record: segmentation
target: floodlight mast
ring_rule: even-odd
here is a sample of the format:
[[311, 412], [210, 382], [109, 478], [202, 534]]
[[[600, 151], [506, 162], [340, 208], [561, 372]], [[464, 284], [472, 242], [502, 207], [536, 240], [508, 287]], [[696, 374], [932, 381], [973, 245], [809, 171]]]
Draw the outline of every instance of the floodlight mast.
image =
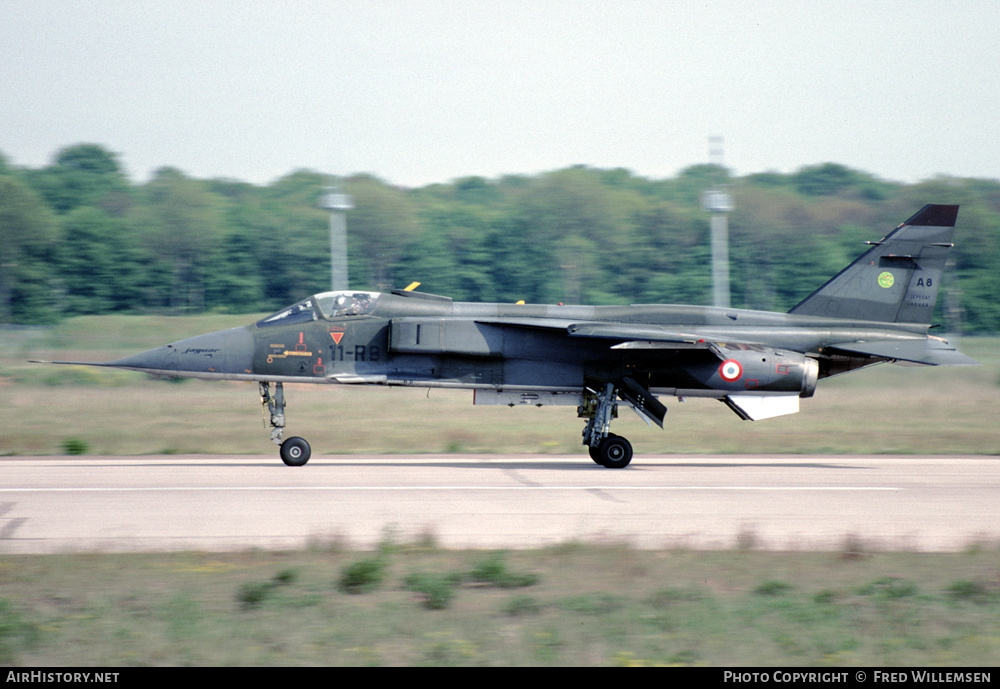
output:
[[[735, 209], [731, 195], [723, 190], [723, 185], [717, 184], [702, 194], [702, 204], [704, 209], [711, 213], [710, 223], [712, 258], [713, 306], [730, 308], [730, 293], [728, 243], [728, 228], [727, 213]], [[713, 163], [724, 169], [723, 161], [724, 153], [722, 137], [714, 136], [709, 138], [710, 148], [710, 157]]]
[[352, 196], [340, 192], [339, 187], [335, 186], [325, 187], [325, 192], [320, 201], [320, 207], [330, 211], [331, 279], [331, 284], [334, 291], [348, 289], [347, 243], [346, 212], [354, 208]]

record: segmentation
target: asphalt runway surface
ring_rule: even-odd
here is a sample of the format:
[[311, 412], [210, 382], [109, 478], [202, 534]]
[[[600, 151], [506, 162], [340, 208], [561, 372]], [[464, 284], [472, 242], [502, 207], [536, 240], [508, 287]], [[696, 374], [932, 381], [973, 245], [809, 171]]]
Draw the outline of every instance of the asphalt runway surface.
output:
[[400, 542], [429, 538], [447, 548], [529, 548], [571, 542], [619, 542], [642, 548], [752, 548], [779, 550], [835, 550], [860, 545], [872, 550], [951, 551], [1000, 543], [1000, 457], [840, 456], [639, 456], [624, 471], [597, 467], [585, 456], [317, 456], [304, 467], [286, 467], [275, 457], [187, 457], [183, 456], [3, 458], [0, 464], [0, 553], [21, 553], [273, 549], [337, 546], [368, 549], [387, 538]]

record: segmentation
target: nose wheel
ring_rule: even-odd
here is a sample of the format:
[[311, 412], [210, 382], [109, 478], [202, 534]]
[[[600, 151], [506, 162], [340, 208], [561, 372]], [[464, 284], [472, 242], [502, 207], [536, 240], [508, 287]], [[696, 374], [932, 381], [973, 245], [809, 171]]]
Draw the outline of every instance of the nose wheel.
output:
[[311, 449], [309, 443], [304, 439], [300, 437], [292, 437], [283, 441], [280, 447], [280, 455], [283, 462], [289, 466], [301, 466], [307, 463], [311, 455]]
[[311, 455], [311, 448], [308, 442], [300, 437], [282, 438], [285, 426], [285, 403], [282, 382], [276, 382], [273, 397], [269, 382], [260, 382], [261, 403], [265, 416], [265, 422], [271, 426], [271, 440], [280, 447], [280, 457], [287, 466], [301, 466], [307, 463]]

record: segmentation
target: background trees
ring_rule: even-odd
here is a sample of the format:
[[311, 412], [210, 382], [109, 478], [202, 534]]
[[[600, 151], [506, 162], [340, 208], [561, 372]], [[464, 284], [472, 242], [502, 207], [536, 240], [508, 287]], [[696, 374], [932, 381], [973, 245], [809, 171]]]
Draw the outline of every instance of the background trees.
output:
[[[960, 203], [959, 227], [938, 316], [949, 328], [971, 333], [1000, 331], [1000, 181], [940, 178], [909, 185], [888, 182], [831, 162], [787, 174], [765, 173], [735, 178], [721, 166], [695, 165], [671, 179], [649, 180], [622, 169], [602, 170], [578, 166], [534, 176], [470, 177], [416, 189], [401, 189], [370, 175], [352, 175], [341, 183], [356, 205], [348, 216], [350, 282], [353, 286], [383, 290], [420, 280], [423, 289], [462, 300], [585, 303], [710, 303], [708, 216], [700, 207], [700, 193], [715, 184], [726, 184], [737, 202], [729, 223], [733, 306], [785, 310], [795, 304], [865, 249], [862, 241], [878, 239], [926, 203]], [[95, 144], [80, 144], [58, 151], [50, 166], [37, 170], [15, 168], [0, 154], [0, 322], [49, 322], [72, 314], [123, 311], [267, 311], [330, 287], [328, 214], [316, 205], [330, 178], [313, 171], [296, 171], [264, 187], [233, 180], [197, 180], [174, 168], [162, 168], [145, 184], [132, 184], [122, 173], [115, 154]]]
[[16, 322], [35, 323], [52, 321], [55, 317], [49, 281], [57, 236], [57, 225], [52, 213], [39, 194], [22, 181], [10, 176], [0, 176], [0, 322]]

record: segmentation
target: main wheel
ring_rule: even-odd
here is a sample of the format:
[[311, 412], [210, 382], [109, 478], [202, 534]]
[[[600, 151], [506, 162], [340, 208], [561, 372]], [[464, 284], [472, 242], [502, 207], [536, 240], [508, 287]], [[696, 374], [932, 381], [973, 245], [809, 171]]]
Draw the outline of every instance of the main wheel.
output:
[[632, 447], [628, 440], [618, 435], [610, 434], [601, 443], [598, 448], [598, 453], [599, 463], [608, 468], [625, 468], [630, 462], [633, 455]]
[[588, 445], [588, 451], [590, 456], [593, 461], [599, 465], [602, 465], [602, 459], [601, 459], [599, 447], [591, 446]]
[[300, 437], [292, 437], [285, 440], [280, 447], [280, 455], [283, 462], [289, 466], [301, 466], [306, 464], [311, 455], [311, 449], [309, 443], [304, 439]]

